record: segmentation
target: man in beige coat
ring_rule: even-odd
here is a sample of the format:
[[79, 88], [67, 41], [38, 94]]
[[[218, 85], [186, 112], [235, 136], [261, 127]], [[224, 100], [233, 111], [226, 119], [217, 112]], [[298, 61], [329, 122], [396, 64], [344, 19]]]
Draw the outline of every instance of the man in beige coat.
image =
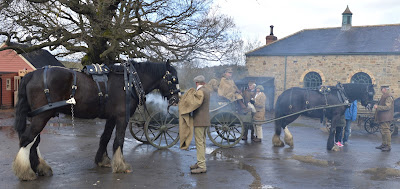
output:
[[376, 109], [375, 116], [375, 122], [379, 124], [380, 130], [382, 137], [382, 143], [380, 146], [376, 147], [376, 149], [380, 149], [383, 151], [390, 151], [391, 149], [391, 139], [390, 124], [392, 123], [394, 114], [394, 102], [393, 98], [390, 94], [390, 90], [388, 85], [382, 85], [381, 88], [382, 95], [378, 103], [374, 105], [374, 109]]
[[[190, 143], [192, 135], [191, 129], [194, 127], [194, 133], [197, 155], [197, 161], [194, 165], [190, 166], [191, 172], [193, 174], [205, 173], [207, 169], [206, 168], [205, 154], [206, 142], [205, 144], [206, 136], [206, 131], [210, 123], [209, 109], [210, 99], [210, 92], [208, 88], [204, 86], [205, 84], [205, 80], [204, 76], [200, 75], [194, 78], [194, 82], [196, 83], [196, 89], [191, 88], [183, 95], [179, 103], [180, 118], [179, 122], [180, 122], [179, 128], [180, 136], [180, 144], [181, 149], [187, 149]], [[190, 116], [190, 112], [192, 112], [192, 116]]]
[[218, 89], [218, 95], [227, 99], [232, 102], [236, 101], [238, 106], [239, 106], [238, 109], [239, 113], [247, 114], [250, 110], [246, 106], [243, 101], [243, 97], [240, 90], [238, 88], [232, 78], [233, 71], [232, 68], [227, 68], [225, 71], [223, 76], [220, 81]]
[[263, 94], [264, 89], [263, 86], [259, 85], [256, 88], [256, 92], [254, 100], [254, 104], [256, 111], [253, 116], [254, 122], [255, 120], [254, 127], [256, 128], [254, 128], [256, 136], [257, 137], [252, 140], [255, 142], [261, 142], [263, 137], [262, 124], [256, 121], [265, 121], [265, 109], [266, 97], [264, 93]]

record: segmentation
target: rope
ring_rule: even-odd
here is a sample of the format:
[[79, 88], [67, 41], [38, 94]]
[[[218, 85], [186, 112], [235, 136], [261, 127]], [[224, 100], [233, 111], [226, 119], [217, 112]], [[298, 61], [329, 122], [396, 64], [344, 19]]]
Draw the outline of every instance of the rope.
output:
[[253, 120], [253, 123], [257, 123], [262, 124], [268, 123], [285, 118], [293, 116], [299, 114], [309, 111], [317, 110], [322, 109], [332, 108], [336, 107], [345, 106], [351, 105], [348, 103], [343, 103], [341, 104], [331, 105], [327, 105], [319, 106], [309, 109], [302, 110], [295, 113], [294, 113], [284, 116], [277, 118], [267, 120], [263, 121], [259, 121]]

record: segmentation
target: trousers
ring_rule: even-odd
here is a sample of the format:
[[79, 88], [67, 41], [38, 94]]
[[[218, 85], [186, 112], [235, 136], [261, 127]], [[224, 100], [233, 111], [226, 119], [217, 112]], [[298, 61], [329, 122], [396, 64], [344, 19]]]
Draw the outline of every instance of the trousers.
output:
[[195, 141], [197, 156], [197, 164], [200, 168], [205, 169], [206, 169], [205, 151], [206, 145], [206, 131], [207, 127], [205, 125], [204, 127], [200, 126], [196, 126], [195, 128], [194, 126], [194, 133]]
[[382, 144], [391, 147], [391, 136], [390, 127], [391, 121], [386, 121], [388, 122], [383, 122], [379, 123], [380, 130], [382, 137]]
[[263, 137], [263, 133], [261, 124], [256, 124], [254, 125], [254, 129], [256, 137], [257, 138], [262, 139]]

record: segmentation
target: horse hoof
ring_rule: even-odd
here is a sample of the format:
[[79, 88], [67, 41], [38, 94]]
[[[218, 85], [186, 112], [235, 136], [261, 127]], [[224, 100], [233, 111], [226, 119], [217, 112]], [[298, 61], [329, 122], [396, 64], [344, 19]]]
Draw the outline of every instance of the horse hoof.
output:
[[38, 164], [37, 171], [39, 176], [52, 176], [53, 174], [53, 172], [50, 166], [42, 159], [38, 160], [40, 161], [39, 166]]
[[339, 147], [335, 146], [333, 146], [331, 150], [332, 151], [339, 151]]
[[285, 144], [280, 140], [279, 136], [275, 135], [274, 135], [272, 140], [274, 148], [275, 147], [284, 147]]
[[103, 167], [110, 168], [111, 166], [111, 162], [110, 158], [106, 157], [102, 159], [102, 161], [97, 163], [97, 164], [99, 167]]
[[31, 170], [27, 173], [24, 173], [16, 175], [20, 180], [25, 181], [31, 181], [36, 180], [38, 176]]
[[52, 176], [53, 174], [52, 170], [50, 169], [46, 170], [45, 171], [43, 170], [38, 172], [38, 175], [41, 176]]
[[274, 143], [274, 145], [272, 146], [277, 147], [283, 147], [286, 145], [282, 142], [278, 143]]

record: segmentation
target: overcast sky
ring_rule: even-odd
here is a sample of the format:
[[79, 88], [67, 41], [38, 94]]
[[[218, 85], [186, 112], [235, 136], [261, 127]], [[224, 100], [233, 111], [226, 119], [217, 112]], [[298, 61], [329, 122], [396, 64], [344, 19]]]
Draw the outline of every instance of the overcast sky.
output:
[[342, 15], [348, 4], [350, 10], [353, 14], [352, 19], [352, 26], [392, 24], [400, 24], [400, 0], [215, 0], [215, 6], [219, 7], [221, 12], [229, 16], [233, 17], [237, 26], [241, 32], [243, 38], [252, 41], [258, 39], [264, 43], [266, 35], [269, 35], [270, 30], [269, 26], [274, 24], [274, 35], [280, 39], [304, 29], [335, 27], [341, 27]]

